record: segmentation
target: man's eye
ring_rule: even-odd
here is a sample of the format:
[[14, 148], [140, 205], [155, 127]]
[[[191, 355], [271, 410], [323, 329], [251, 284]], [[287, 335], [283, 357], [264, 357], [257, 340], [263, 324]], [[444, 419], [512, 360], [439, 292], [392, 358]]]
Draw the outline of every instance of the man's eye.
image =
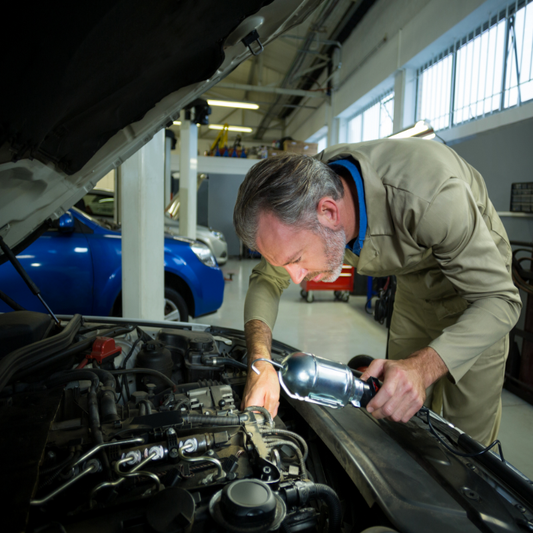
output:
[[301, 257], [299, 257], [299, 258], [291, 262], [294, 264], [298, 263], [299, 261], [300, 263]]

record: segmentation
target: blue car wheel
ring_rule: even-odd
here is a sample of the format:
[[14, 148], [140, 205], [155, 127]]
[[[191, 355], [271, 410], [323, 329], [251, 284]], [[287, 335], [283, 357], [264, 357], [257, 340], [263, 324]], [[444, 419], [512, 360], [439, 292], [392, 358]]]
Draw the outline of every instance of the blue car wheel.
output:
[[171, 288], [165, 288], [165, 320], [188, 322], [189, 316], [187, 305], [184, 299], [178, 292]]

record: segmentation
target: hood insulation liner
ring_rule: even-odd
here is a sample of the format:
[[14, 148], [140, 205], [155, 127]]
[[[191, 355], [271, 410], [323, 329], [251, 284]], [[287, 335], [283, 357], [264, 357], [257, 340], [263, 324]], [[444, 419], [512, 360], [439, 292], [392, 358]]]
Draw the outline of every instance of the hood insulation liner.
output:
[[54, 3], [12, 4], [12, 13], [2, 32], [3, 68], [2, 99], [0, 105], [0, 148], [15, 160], [27, 157], [34, 157], [44, 162], [52, 161], [68, 174], [74, 174], [119, 130], [140, 119], [161, 99], [183, 87], [205, 80], [213, 75], [224, 59], [223, 45], [226, 38], [243, 20], [258, 11], [273, 0], [228, 0], [224, 2], [189, 0], [160, 0], [156, 3], [137, 0], [106, 0], [72, 5]]

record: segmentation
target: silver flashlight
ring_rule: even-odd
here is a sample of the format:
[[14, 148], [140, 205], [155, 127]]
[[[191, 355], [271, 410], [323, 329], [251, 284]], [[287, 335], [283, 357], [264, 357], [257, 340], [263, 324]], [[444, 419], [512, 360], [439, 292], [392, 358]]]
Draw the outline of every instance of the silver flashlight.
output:
[[365, 407], [375, 395], [379, 389], [379, 381], [374, 378], [370, 378], [366, 381], [356, 378], [349, 367], [344, 364], [331, 361], [309, 353], [301, 352], [296, 352], [287, 357], [280, 363], [265, 358], [256, 359], [252, 364], [252, 369], [258, 374], [260, 373], [254, 365], [260, 361], [268, 362], [278, 369], [278, 375], [281, 386], [290, 398], [308, 402], [332, 408], [340, 408], [350, 403], [356, 407]]

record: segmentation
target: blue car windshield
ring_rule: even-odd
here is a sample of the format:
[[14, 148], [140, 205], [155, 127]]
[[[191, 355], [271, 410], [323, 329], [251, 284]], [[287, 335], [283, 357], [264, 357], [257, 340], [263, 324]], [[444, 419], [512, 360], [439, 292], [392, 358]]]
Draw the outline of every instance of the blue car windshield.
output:
[[103, 228], [108, 229], [114, 231], [120, 231], [121, 229], [120, 224], [115, 223], [112, 219], [106, 218], [97, 217], [90, 215], [83, 211], [75, 207], [72, 207], [71, 210], [74, 210], [94, 223], [102, 227]]

